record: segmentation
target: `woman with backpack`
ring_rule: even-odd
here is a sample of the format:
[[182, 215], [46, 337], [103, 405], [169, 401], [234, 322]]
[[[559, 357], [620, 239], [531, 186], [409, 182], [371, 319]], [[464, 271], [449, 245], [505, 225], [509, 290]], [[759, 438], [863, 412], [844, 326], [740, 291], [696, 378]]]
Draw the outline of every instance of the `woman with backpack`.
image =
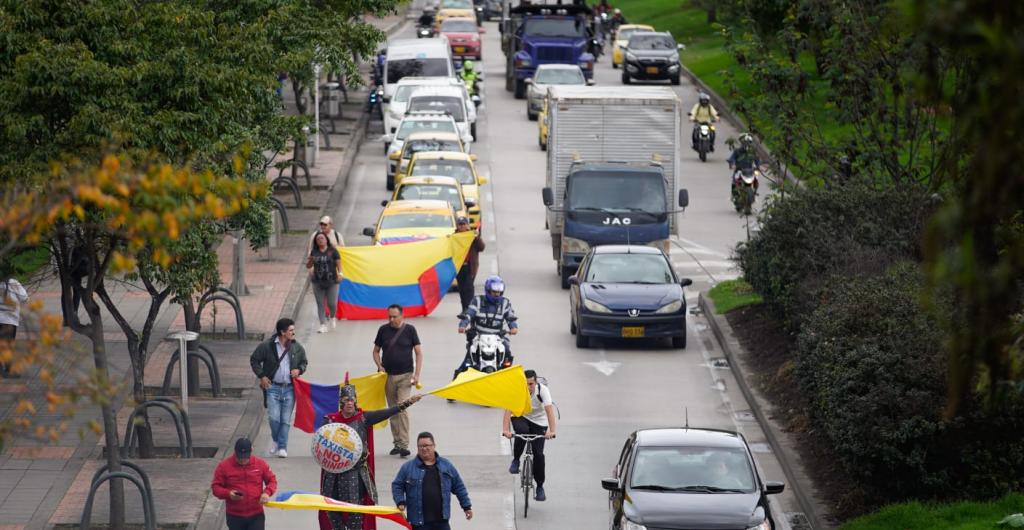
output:
[[339, 283], [341, 278], [339, 272], [341, 265], [340, 255], [336, 247], [329, 244], [327, 235], [319, 231], [314, 237], [312, 248], [307, 259], [306, 267], [310, 270], [310, 281], [317, 307], [317, 313], [320, 323], [318, 333], [327, 333], [327, 321], [329, 318], [332, 329], [336, 327], [336, 318]]

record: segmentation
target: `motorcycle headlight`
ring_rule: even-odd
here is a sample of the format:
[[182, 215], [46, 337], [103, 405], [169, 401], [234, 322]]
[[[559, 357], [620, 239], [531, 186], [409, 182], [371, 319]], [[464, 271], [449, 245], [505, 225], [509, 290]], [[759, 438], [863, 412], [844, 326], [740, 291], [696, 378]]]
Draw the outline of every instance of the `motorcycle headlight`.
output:
[[773, 530], [771, 525], [769, 521], [765, 518], [760, 524], [747, 528], [747, 530]]
[[682, 307], [682, 300], [677, 300], [661, 307], [654, 312], [657, 314], [665, 314], [678, 312]]
[[621, 519], [620, 526], [622, 530], [647, 530], [646, 526], [629, 520], [623, 515]]
[[604, 305], [596, 302], [589, 299], [584, 298], [584, 307], [588, 310], [592, 312], [599, 313], [611, 313], [611, 310]]

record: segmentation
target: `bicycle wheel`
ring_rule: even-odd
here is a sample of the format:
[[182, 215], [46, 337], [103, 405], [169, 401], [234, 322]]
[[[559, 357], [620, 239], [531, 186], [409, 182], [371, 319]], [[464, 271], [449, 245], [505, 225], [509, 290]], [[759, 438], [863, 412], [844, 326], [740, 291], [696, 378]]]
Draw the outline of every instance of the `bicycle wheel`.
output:
[[528, 513], [531, 491], [533, 487], [532, 466], [532, 454], [526, 454], [524, 458], [521, 471], [522, 475], [521, 479], [524, 496], [524, 518], [528, 518]]

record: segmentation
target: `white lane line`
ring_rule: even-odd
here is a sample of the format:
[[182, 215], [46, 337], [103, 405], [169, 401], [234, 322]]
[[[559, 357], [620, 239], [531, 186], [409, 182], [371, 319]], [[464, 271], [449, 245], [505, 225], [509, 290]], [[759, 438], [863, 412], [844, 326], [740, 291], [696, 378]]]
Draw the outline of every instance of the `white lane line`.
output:
[[710, 248], [688, 239], [679, 236], [679, 242], [687, 244], [686, 248], [681, 244], [676, 243], [683, 251], [691, 252], [690, 248], [700, 249], [701, 253], [719, 257], [726, 260], [728, 256], [719, 251]]
[[355, 210], [355, 205], [360, 192], [362, 180], [364, 179], [366, 170], [366, 164], [359, 164], [356, 169], [355, 179], [353, 189], [356, 193], [347, 194], [345, 198], [350, 200], [343, 201], [347, 204], [347, 211], [341, 227], [341, 233], [347, 233], [347, 229]]
[[[701, 355], [703, 359], [703, 366], [707, 369], [712, 383], [712, 388], [716, 389], [726, 410], [735, 430], [742, 433], [744, 432], [737, 418], [723, 379], [716, 373], [711, 360], [711, 356], [704, 343], [701, 336], [701, 331], [695, 325], [695, 318], [687, 317], [686, 322], [692, 338], [697, 340], [688, 340], [688, 345], [695, 342], [699, 347]], [[707, 329], [707, 326], [702, 325], [702, 329]]]

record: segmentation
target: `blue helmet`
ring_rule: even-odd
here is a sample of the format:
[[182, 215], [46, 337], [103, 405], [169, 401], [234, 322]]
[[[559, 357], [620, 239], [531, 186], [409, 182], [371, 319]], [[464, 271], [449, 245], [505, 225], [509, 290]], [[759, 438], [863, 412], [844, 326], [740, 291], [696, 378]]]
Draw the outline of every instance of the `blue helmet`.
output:
[[[484, 284], [485, 296], [488, 301], [495, 302], [501, 298], [505, 289], [505, 285], [501, 277], [493, 274], [486, 279]], [[491, 294], [493, 293], [498, 293], [495, 295]]]

